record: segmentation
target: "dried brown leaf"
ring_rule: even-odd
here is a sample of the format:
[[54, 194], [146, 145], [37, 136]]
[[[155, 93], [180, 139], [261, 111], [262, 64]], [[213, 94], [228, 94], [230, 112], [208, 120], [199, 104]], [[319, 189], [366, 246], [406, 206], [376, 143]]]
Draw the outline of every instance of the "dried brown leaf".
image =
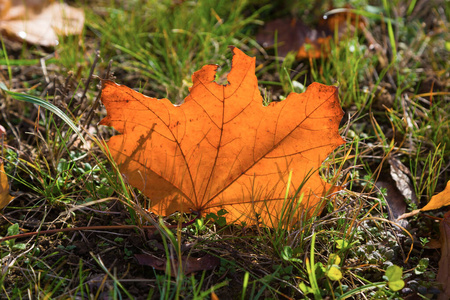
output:
[[[220, 265], [220, 259], [214, 256], [208, 254], [202, 257], [198, 258], [188, 256], [182, 256], [182, 270], [185, 275], [195, 272], [207, 270], [211, 270]], [[144, 265], [150, 266], [158, 270], [166, 271], [167, 263], [167, 259], [162, 259], [150, 254], [135, 254], [136, 259], [137, 259], [139, 264]], [[176, 277], [178, 272], [179, 262], [175, 259], [171, 261], [172, 265], [171, 276]]]
[[441, 245], [441, 257], [439, 263], [439, 268], [436, 280], [442, 285], [442, 293], [438, 296], [438, 300], [446, 300], [450, 299], [450, 212], [447, 212], [444, 217], [440, 224], [440, 229], [441, 239], [440, 237]]
[[80, 34], [83, 29], [85, 19], [83, 10], [72, 7], [64, 3], [57, 1], [35, 0], [0, 0], [0, 30], [8, 36], [25, 41], [29, 43], [45, 46], [56, 46], [58, 43], [58, 36], [63, 35], [67, 35]]

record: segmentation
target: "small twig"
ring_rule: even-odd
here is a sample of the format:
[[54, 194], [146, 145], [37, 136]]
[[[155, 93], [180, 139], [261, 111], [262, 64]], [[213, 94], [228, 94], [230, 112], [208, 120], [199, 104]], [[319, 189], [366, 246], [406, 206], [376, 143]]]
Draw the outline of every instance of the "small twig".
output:
[[[99, 59], [100, 59], [100, 53], [97, 49], [95, 56], [94, 61], [91, 67], [90, 72], [86, 81], [84, 90], [80, 99], [80, 105], [72, 112], [70, 113], [73, 115], [77, 115], [81, 107], [81, 103], [86, 99], [86, 95], [91, 81], [92, 80], [94, 71]], [[75, 136], [67, 143], [66, 148], [68, 149], [72, 146], [77, 139], [77, 136]], [[86, 107], [81, 114], [84, 114], [87, 108]]]
[[[87, 116], [84, 127], [85, 126], [86, 128], [90, 123], [94, 115], [94, 111], [96, 110], [99, 105], [102, 90], [100, 87], [100, 89], [93, 104], [91, 109], [87, 115]], [[104, 78], [107, 79], [111, 78], [110, 77], [110, 72], [112, 64], [112, 60], [110, 60], [110, 61], [107, 68], [106, 73]]]
[[46, 58], [44, 57], [45, 58], [41, 58], [40, 61], [41, 66], [44, 77], [45, 80], [47, 84], [51, 82], [50, 81], [47, 70], [46, 63]]
[[[109, 226], [90, 226], [84, 227], [64, 228], [56, 229], [41, 231], [31, 232], [14, 235], [5, 237], [0, 239], [0, 243], [7, 240], [23, 238], [43, 234], [50, 234], [62, 232], [66, 232], [86, 230], [97, 230], [120, 229], [132, 229], [139, 228], [138, 226], [134, 225], [113, 225]], [[146, 229], [146, 227], [149, 227], [153, 229], [154, 229], [154, 226], [144, 226], [141, 228]]]
[[[85, 89], [84, 87], [83, 93], [80, 99], [80, 103], [82, 103], [86, 97], [87, 92], [89, 88], [90, 83], [93, 77], [93, 74], [99, 59], [100, 59], [100, 53], [98, 49], [95, 54], [95, 57], [88, 76], [87, 80], [85, 84]], [[81, 106], [81, 105], [72, 113], [77, 116], [78, 110]]]
[[[111, 225], [107, 226], [89, 226], [83, 227], [65, 228], [55, 229], [40, 231], [24, 233], [10, 236], [4, 237], [0, 239], [0, 243], [7, 240], [25, 238], [37, 235], [46, 234], [52, 234], [62, 232], [67, 232], [89, 230], [101, 230], [124, 229], [158, 229], [157, 226], [151, 225], [138, 226], [136, 225]], [[194, 223], [197, 218], [201, 217], [199, 213], [194, 219], [188, 222], [182, 223], [182, 228], [186, 227]], [[166, 227], [170, 229], [178, 228], [178, 225], [167, 225]]]

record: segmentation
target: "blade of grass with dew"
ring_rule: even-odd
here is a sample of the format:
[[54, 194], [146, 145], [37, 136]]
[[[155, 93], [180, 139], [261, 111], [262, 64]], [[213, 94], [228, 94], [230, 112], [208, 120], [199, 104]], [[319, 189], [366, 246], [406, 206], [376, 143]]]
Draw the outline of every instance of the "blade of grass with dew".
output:
[[4, 83], [0, 83], [0, 89], [2, 90], [16, 100], [27, 102], [41, 106], [52, 112], [61, 118], [65, 123], [71, 127], [78, 136], [83, 143], [87, 146], [87, 143], [80, 131], [70, 118], [62, 111], [54, 105], [44, 100], [37, 97], [25, 94], [14, 92], [8, 90]]

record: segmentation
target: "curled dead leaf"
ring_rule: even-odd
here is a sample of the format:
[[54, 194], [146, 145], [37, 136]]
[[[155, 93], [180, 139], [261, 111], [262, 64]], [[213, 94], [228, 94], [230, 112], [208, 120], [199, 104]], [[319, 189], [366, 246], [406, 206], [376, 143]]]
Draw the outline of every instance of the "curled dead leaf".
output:
[[326, 32], [320, 29], [312, 29], [308, 26], [299, 20], [295, 19], [290, 20], [286, 19], [277, 19], [267, 23], [257, 34], [256, 39], [264, 48], [275, 46], [275, 35], [276, 33], [277, 46], [276, 44], [277, 50], [279, 56], [286, 56], [291, 51], [297, 51], [296, 57], [297, 59], [310, 58], [319, 58], [330, 50], [330, 42], [331, 36]]
[[417, 204], [417, 199], [416, 195], [414, 191], [414, 187], [410, 179], [411, 174], [408, 168], [401, 162], [399, 158], [390, 155], [389, 160], [390, 170], [390, 174], [396, 185], [399, 191], [407, 201]]
[[316, 28], [309, 27], [300, 20], [294, 19], [277, 19], [266, 23], [264, 27], [260, 29], [256, 36], [256, 40], [265, 48], [275, 46], [275, 34], [276, 36], [278, 55], [284, 57], [291, 51], [296, 52], [296, 58], [301, 59], [327, 57], [330, 52], [332, 39], [335, 35], [337, 29], [337, 37], [340, 38], [355, 32], [356, 28], [365, 28], [366, 22], [362, 16], [358, 16], [353, 10], [348, 7], [341, 9], [337, 9], [323, 17]]
[[0, 30], [8, 36], [34, 44], [38, 44], [44, 46], [55, 46], [59, 43], [58, 35], [68, 35], [79, 34], [82, 32], [84, 24], [84, 14], [83, 10], [72, 7], [64, 3], [58, 1], [40, 0], [0, 0]]

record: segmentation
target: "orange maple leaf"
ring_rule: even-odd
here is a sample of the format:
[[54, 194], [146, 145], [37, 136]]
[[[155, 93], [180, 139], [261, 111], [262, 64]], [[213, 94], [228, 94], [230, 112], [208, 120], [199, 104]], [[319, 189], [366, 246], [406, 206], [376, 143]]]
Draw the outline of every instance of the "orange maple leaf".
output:
[[293, 220], [298, 220], [300, 214], [320, 210], [323, 196], [335, 188], [321, 179], [317, 171], [324, 159], [338, 146], [344, 142], [337, 132], [343, 112], [339, 104], [336, 87], [312, 83], [304, 94], [291, 93], [284, 101], [264, 106], [255, 75], [255, 59], [247, 56], [237, 48], [233, 48], [234, 55], [227, 85], [220, 85], [214, 82], [217, 65], [207, 65], [192, 75], [193, 85], [183, 104], [175, 106], [167, 99], [149, 98], [128, 88], [109, 81], [103, 81], [102, 100], [107, 110], [107, 115], [99, 124], [112, 126], [122, 134], [114, 136], [107, 143], [112, 156], [129, 183], [143, 192], [151, 201], [151, 211], [164, 216], [177, 211], [216, 212], [223, 208], [228, 212], [227, 221], [241, 220], [255, 225], [258, 219], [268, 226], [273, 226], [281, 217], [290, 171], [292, 175], [289, 188], [288, 198], [294, 195], [297, 188], [306, 180], [301, 192], [305, 194]]

